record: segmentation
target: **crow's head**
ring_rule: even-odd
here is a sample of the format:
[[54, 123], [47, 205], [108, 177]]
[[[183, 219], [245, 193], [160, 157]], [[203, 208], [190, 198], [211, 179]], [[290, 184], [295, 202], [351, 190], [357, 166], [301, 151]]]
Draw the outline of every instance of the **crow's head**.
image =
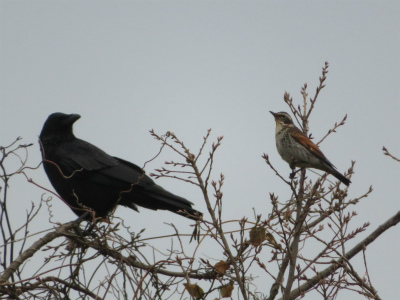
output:
[[66, 114], [58, 112], [50, 115], [44, 124], [43, 128], [40, 135], [40, 139], [44, 142], [47, 140], [54, 139], [60, 141], [69, 139], [74, 138], [73, 131], [73, 126], [74, 122], [80, 118], [80, 115], [76, 114]]

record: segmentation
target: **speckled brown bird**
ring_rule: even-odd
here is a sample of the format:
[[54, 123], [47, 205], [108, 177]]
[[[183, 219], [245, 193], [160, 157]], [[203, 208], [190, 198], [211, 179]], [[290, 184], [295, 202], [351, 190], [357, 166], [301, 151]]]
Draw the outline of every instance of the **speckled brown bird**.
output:
[[336, 170], [335, 166], [328, 160], [316, 144], [313, 143], [300, 129], [295, 126], [291, 117], [287, 112], [277, 112], [279, 113], [270, 112], [274, 116], [276, 123], [276, 144], [278, 152], [282, 158], [287, 162], [293, 171], [295, 167], [304, 168], [315, 168], [326, 172], [334, 176], [347, 186], [352, 182], [349, 179]]

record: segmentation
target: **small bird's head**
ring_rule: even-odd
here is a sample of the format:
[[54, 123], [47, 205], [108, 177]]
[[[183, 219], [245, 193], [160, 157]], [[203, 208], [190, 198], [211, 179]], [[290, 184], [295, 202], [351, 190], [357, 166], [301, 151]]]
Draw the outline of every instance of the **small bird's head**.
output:
[[43, 139], [50, 139], [65, 140], [70, 138], [74, 138], [72, 125], [73, 126], [74, 122], [78, 120], [81, 116], [77, 114], [66, 114], [58, 112], [50, 115], [45, 122], [42, 130], [40, 135], [40, 139], [41, 139], [43, 143]]
[[281, 112], [275, 113], [271, 111], [270, 112], [274, 117], [277, 124], [278, 125], [283, 126], [287, 125], [286, 126], [293, 124], [293, 121], [291, 117], [288, 113], [284, 112]]

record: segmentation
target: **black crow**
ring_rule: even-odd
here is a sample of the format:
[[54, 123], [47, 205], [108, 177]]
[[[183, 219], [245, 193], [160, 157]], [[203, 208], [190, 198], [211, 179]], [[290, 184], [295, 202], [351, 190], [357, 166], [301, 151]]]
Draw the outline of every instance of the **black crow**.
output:
[[[80, 216], [90, 209], [98, 217], [106, 218], [115, 208], [117, 204], [125, 206], [137, 211], [137, 205], [154, 210], [167, 210], [191, 218], [183, 210], [192, 215], [202, 216], [202, 214], [192, 208], [192, 202], [169, 192], [157, 184], [145, 174], [143, 169], [125, 160], [111, 156], [95, 146], [83, 140], [76, 138], [73, 133], [73, 125], [81, 116], [76, 114], [52, 113], [47, 119], [40, 134], [40, 140], [44, 169], [51, 183], [57, 192], [68, 204], [75, 214]], [[87, 216], [87, 220], [92, 218]]]

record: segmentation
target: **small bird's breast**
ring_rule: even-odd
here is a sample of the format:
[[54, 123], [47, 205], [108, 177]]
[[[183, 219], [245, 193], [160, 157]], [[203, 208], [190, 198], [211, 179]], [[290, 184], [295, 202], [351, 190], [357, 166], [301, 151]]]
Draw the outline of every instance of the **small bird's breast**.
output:
[[287, 130], [282, 130], [278, 132], [276, 132], [276, 144], [278, 152], [282, 158], [286, 161], [290, 163], [292, 159], [292, 155], [291, 151], [295, 146], [293, 139], [288, 134]]
[[284, 129], [276, 133], [276, 144], [278, 152], [282, 158], [284, 160], [291, 165], [295, 165], [298, 167], [307, 167], [308, 165], [306, 162], [312, 159], [311, 154], [308, 150], [299, 144], [294, 138], [290, 136], [289, 131], [290, 130]]

